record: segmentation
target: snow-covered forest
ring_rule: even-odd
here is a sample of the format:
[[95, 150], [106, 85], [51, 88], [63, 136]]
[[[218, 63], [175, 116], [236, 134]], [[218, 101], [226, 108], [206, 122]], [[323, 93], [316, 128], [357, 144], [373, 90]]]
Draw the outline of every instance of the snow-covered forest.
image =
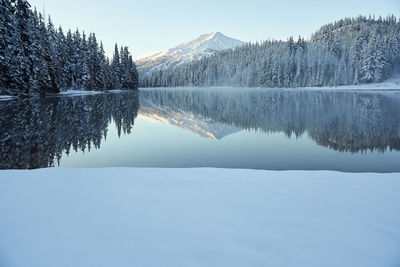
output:
[[41, 14], [31, 8], [29, 3], [25, 0], [0, 0], [0, 93], [15, 95], [28, 95], [54, 93], [67, 89], [82, 90], [104, 90], [125, 88], [130, 89], [137, 89], [138, 75], [132, 57], [127, 47], [119, 48], [116, 44], [114, 55], [111, 60], [106, 57], [102, 43], [99, 44], [94, 33], [90, 33], [88, 37], [78, 30], [74, 31], [69, 30], [65, 35], [62, 28], [55, 28], [50, 18], [47, 23]]
[[346, 18], [322, 27], [307, 40], [301, 37], [295, 39], [291, 37], [286, 41], [267, 40], [262, 42], [250, 43], [234, 49], [219, 52], [215, 55], [196, 61], [162, 70], [156, 70], [147, 75], [140, 78], [140, 85], [144, 87], [187, 86], [217, 86], [280, 87], [336, 86], [345, 85], [353, 85], [376, 82], [382, 82], [400, 69], [400, 23], [395, 16], [380, 18], [360, 16], [356, 18]]

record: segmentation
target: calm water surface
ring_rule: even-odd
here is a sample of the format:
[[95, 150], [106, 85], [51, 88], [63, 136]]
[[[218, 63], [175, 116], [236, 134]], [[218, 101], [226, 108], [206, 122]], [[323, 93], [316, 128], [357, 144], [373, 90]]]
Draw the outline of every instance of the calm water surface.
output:
[[18, 100], [0, 101], [0, 169], [38, 168], [54, 166], [67, 167], [212, 167], [266, 169], [271, 170], [333, 170], [357, 172], [400, 172], [400, 91], [325, 91], [237, 89], [148, 89], [137, 92], [110, 93], [84, 96], [63, 96]]

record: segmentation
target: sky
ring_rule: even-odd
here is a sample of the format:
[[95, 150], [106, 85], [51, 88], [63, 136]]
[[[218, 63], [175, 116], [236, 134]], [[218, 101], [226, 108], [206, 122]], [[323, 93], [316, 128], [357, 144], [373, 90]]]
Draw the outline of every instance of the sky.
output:
[[202, 34], [218, 31], [230, 37], [245, 41], [258, 41], [271, 38], [285, 40], [290, 36], [296, 36], [301, 35], [307, 38], [321, 26], [341, 18], [372, 14], [377, 16], [393, 14], [400, 18], [400, 0], [254, 0], [112, 0], [30, 0], [31, 6], [36, 6], [39, 11], [45, 11], [46, 16], [51, 15], [53, 22], [56, 26], [61, 25], [64, 30], [78, 28], [87, 32], [95, 32], [98, 40], [102, 40], [107, 54], [111, 56], [115, 42], [128, 46], [133, 54], [135, 59], [139, 59], [157, 52], [196, 38]]

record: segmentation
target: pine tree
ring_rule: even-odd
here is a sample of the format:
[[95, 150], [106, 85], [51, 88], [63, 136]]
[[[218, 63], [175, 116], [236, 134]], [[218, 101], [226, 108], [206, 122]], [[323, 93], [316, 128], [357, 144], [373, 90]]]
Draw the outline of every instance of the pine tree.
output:
[[120, 56], [117, 43], [116, 45], [115, 43], [115, 48], [113, 57], [111, 65], [112, 73], [113, 88], [121, 88], [122, 84], [121, 77], [121, 69]]
[[361, 75], [362, 73], [361, 80], [365, 83], [369, 83], [373, 81], [374, 80], [375, 64], [373, 49], [373, 42], [368, 43], [370, 44], [365, 45], [362, 51], [362, 60]]
[[13, 6], [11, 1], [7, 0], [0, 0], [0, 67], [0, 87], [7, 93], [12, 94], [14, 90], [18, 87], [18, 84], [22, 82], [19, 79], [19, 72], [17, 68], [17, 62], [14, 60], [18, 52], [14, 42], [18, 39], [17, 34], [15, 30], [16, 26], [15, 10]]
[[[61, 57], [63, 58], [64, 65], [62, 71], [63, 75], [64, 85], [65, 87], [61, 89], [68, 89], [72, 88], [75, 84], [75, 74], [76, 56], [77, 52], [75, 48], [77, 49], [75, 45], [75, 40], [71, 31], [72, 30], [69, 30], [65, 39], [65, 47], [63, 43], [59, 44], [64, 48], [60, 48], [59, 52]], [[59, 39], [63, 40], [62, 32], [61, 28], [60, 30], [59, 28]], [[65, 48], [65, 50], [64, 51], [61, 49]]]
[[53, 93], [58, 93], [61, 87], [60, 82], [60, 77], [62, 74], [60, 70], [60, 66], [62, 65], [62, 59], [58, 55], [58, 51], [59, 43], [61, 42], [58, 38], [57, 33], [51, 19], [49, 15], [47, 29], [44, 23], [42, 25], [42, 33], [44, 37], [43, 41], [45, 41], [43, 45], [46, 51], [46, 54], [49, 67], [49, 73], [51, 81], [51, 85], [50, 86], [49, 91]]
[[108, 82], [110, 78], [107, 76], [109, 75], [108, 68], [108, 62], [107, 62], [104, 49], [103, 44], [104, 43], [100, 42], [100, 46], [98, 54], [99, 66], [100, 70], [99, 71], [99, 83], [98, 88], [100, 88], [102, 90], [107, 90], [108, 84], [110, 82]]
[[18, 66], [16, 67], [21, 78], [21, 83], [18, 84], [19, 89], [20, 87], [19, 93], [25, 95], [29, 95], [30, 91], [31, 79], [33, 68], [32, 60], [30, 58], [32, 54], [32, 42], [31, 37], [33, 33], [33, 28], [32, 21], [33, 15], [30, 9], [30, 4], [25, 0], [16, 0], [16, 28], [18, 37], [15, 40], [17, 62]]
[[384, 45], [383, 42], [379, 42], [376, 49], [374, 59], [375, 70], [374, 77], [374, 82], [381, 82], [385, 80], [386, 77], [387, 79], [388, 74], [387, 67], [389, 64], [385, 51]]
[[31, 31], [30, 40], [31, 45], [30, 48], [30, 56], [31, 64], [32, 68], [29, 77], [30, 78], [29, 85], [29, 89], [31, 94], [39, 93], [43, 95], [43, 91], [50, 87], [50, 79], [49, 74], [48, 63], [45, 59], [45, 53], [43, 45], [44, 43], [42, 34], [42, 29], [41, 22], [42, 18], [38, 14], [35, 9], [31, 21], [32, 21], [31, 26], [30, 33]]
[[105, 56], [104, 47], [98, 44], [95, 34], [91, 32], [87, 41], [85, 33], [81, 35], [78, 29], [73, 33], [69, 30], [65, 36], [61, 27], [56, 31], [49, 16], [47, 26], [41, 14], [36, 11], [31, 11], [29, 3], [25, 0], [0, 0], [0, 87], [1, 93], [20, 95], [24, 95], [56, 93], [66, 89], [102, 90], [122, 87], [122, 82], [126, 88], [137, 88], [137, 71], [127, 48], [121, 49], [124, 68], [121, 64], [121, 59], [117, 45], [115, 55], [111, 64], [109, 59]]
[[132, 84], [127, 88], [133, 89], [137, 89], [139, 84], [139, 77], [138, 72], [136, 66], [136, 65], [133, 60], [132, 56], [130, 54], [129, 59], [129, 67]]
[[90, 70], [89, 65], [89, 59], [88, 42], [87, 42], [85, 33], [83, 32], [81, 41], [79, 47], [78, 53], [79, 57], [77, 60], [77, 83], [79, 87], [77, 87], [83, 90], [93, 90], [92, 85], [92, 79]]

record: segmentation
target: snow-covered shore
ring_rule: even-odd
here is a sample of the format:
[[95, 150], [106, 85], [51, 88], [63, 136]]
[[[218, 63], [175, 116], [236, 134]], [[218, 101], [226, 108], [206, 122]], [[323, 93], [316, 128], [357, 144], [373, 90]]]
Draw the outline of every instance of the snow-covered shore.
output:
[[94, 91], [76, 90], [69, 90], [60, 92], [59, 95], [68, 96], [75, 96], [88, 95], [92, 95], [108, 93], [119, 93], [132, 91], [134, 90], [130, 90], [114, 89], [116, 90], [100, 91]]
[[399, 90], [400, 88], [400, 74], [397, 74], [383, 82], [379, 83], [362, 84], [358, 85], [348, 85], [332, 87], [305, 87], [305, 89], [316, 89], [343, 90]]
[[70, 96], [85, 95], [93, 95], [103, 93], [103, 91], [93, 91], [77, 90], [66, 90], [68, 91], [63, 91], [58, 94], [61, 95]]
[[400, 174], [356, 174], [332, 172], [313, 172], [295, 171], [285, 172], [215, 169], [143, 169], [121, 168], [99, 169], [59, 169], [28, 171], [0, 171], [0, 266], [8, 267], [85, 266], [299, 266], [316, 267], [397, 266], [400, 262]]
[[[255, 88], [250, 88], [257, 90], [266, 90], [270, 89], [275, 90], [318, 90], [325, 91], [323, 90], [352, 91], [378, 91], [380, 90], [385, 91], [396, 90], [400, 90], [400, 73], [387, 80], [381, 83], [375, 83], [355, 85], [350, 85], [331, 87], [327, 86], [319, 87], [310, 87], [288, 88], [263, 88], [259, 87]], [[92, 95], [101, 94], [106, 92], [111, 93], [118, 93], [127, 92], [127, 90], [94, 91], [74, 90], [61, 91], [58, 95], [67, 96], [73, 96]], [[232, 90], [243, 90], [239, 87], [175, 87], [158, 87], [156, 88], [138, 88], [141, 90], [172, 90], [191, 90], [189, 89], [197, 90], [200, 88], [204, 88], [212, 90], [227, 89]], [[17, 98], [14, 96], [0, 95], [0, 101], [6, 101], [11, 100]]]
[[11, 100], [15, 98], [14, 96], [2, 95], [0, 95], [0, 101], [6, 101]]
[[[390, 78], [380, 83], [374, 83], [354, 85], [334, 86], [309, 87], [292, 87], [284, 88], [278, 87], [274, 88], [264, 87], [250, 87], [247, 89], [260, 90], [310, 90], [333, 91], [331, 90], [338, 91], [380, 91], [400, 90], [400, 74], [395, 74]], [[229, 86], [223, 87], [189, 87], [164, 87], [144, 88], [140, 88], [140, 90], [168, 90], [172, 89], [177, 90], [191, 90], [189, 89], [197, 90], [200, 88], [204, 88], [212, 90], [216, 90], [220, 89], [227, 90], [241, 90], [244, 88], [238, 87], [233, 87]]]

